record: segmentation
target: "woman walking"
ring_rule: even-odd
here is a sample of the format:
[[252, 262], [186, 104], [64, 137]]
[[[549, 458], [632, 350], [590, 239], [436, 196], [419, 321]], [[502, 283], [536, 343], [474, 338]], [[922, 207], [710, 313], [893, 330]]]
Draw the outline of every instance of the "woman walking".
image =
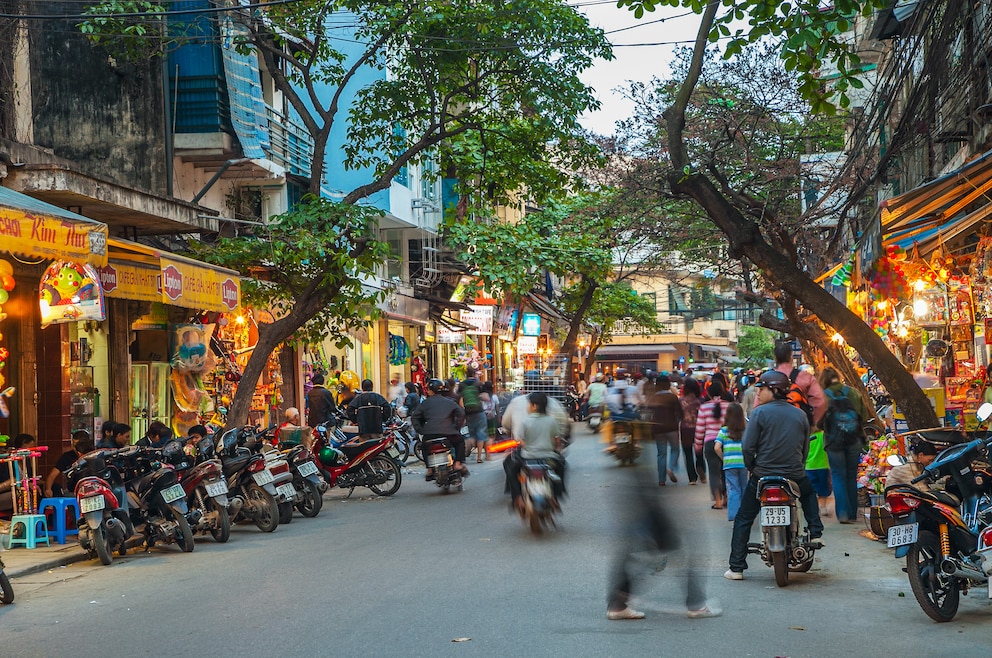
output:
[[843, 524], [855, 523], [857, 516], [857, 477], [864, 434], [862, 430], [865, 413], [863, 402], [857, 391], [845, 385], [836, 370], [827, 366], [821, 374], [820, 384], [828, 400], [828, 409], [823, 419], [824, 435], [824, 446], [827, 456], [833, 488], [836, 515], [839, 522]]
[[711, 383], [708, 389], [711, 399], [700, 406], [696, 424], [695, 439], [703, 441], [703, 453], [705, 457], [710, 477], [709, 483], [714, 502], [713, 509], [724, 509], [726, 505], [726, 491], [723, 475], [723, 465], [722, 460], [716, 452], [714, 442], [719, 431], [724, 424], [726, 409], [729, 403], [722, 398], [726, 392], [721, 382], [717, 380]]
[[682, 384], [681, 401], [683, 409], [683, 418], [680, 431], [680, 439], [685, 462], [685, 466], [689, 484], [694, 485], [698, 480], [706, 484], [706, 465], [702, 450], [702, 443], [699, 450], [695, 450], [695, 433], [699, 409], [702, 402], [701, 396], [702, 390], [698, 381], [691, 377], [686, 377]]

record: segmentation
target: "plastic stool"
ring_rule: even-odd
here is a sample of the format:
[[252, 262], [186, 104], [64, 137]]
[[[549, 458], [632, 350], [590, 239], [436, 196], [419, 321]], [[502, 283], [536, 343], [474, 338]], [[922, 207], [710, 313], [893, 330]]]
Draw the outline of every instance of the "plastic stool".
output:
[[47, 537], [54, 537], [59, 544], [66, 544], [68, 535], [78, 535], [78, 528], [67, 528], [66, 515], [68, 509], [71, 508], [74, 510], [73, 522], [80, 516], [78, 502], [75, 497], [60, 497], [58, 498], [45, 498], [40, 501], [38, 509], [40, 514], [44, 514], [47, 508], [53, 508], [55, 525], [54, 529], [47, 532]]
[[[37, 542], [43, 541], [50, 546], [50, 541], [48, 535], [47, 521], [45, 516], [40, 514], [32, 515], [19, 515], [13, 516], [11, 520], [9, 546], [22, 545], [29, 549], [35, 549]], [[15, 537], [15, 530], [19, 524], [23, 527], [23, 537]]]

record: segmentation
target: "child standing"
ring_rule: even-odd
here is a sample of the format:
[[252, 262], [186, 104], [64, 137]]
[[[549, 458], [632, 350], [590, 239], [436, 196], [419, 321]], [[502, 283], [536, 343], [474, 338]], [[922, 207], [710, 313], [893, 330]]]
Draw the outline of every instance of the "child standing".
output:
[[819, 427], [810, 438], [809, 450], [805, 467], [807, 475], [816, 493], [821, 516], [826, 517], [831, 516], [830, 509], [830, 499], [832, 495], [832, 483], [828, 460], [824, 447], [824, 432]]
[[727, 408], [723, 425], [716, 436], [714, 448], [716, 452], [723, 460], [723, 470], [726, 483], [728, 520], [733, 522], [740, 507], [743, 493], [748, 479], [748, 474], [744, 464], [741, 442], [746, 423], [743, 407], [737, 403], [730, 403]]

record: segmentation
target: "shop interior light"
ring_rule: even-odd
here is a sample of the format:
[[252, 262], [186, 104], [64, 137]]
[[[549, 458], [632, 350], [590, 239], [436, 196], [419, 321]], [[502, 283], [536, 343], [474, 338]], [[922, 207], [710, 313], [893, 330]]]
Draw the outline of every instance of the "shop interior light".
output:
[[922, 291], [925, 289], [926, 285], [925, 281], [921, 279], [914, 281], [913, 286], [916, 291]]
[[884, 299], [879, 301], [876, 305], [877, 309], [881, 311], [885, 311], [888, 307], [889, 303], [887, 302], [889, 301]]
[[922, 300], [917, 300], [913, 302], [913, 312], [916, 317], [920, 317], [926, 315], [928, 311], [928, 307], [926, 301]]
[[843, 337], [839, 332], [835, 332], [831, 338], [831, 340], [839, 345], [843, 345], [845, 341]]
[[898, 329], [897, 334], [900, 338], [904, 338], [908, 336], [908, 329], [905, 325], [901, 325]]
[[239, 314], [236, 318], [235, 320], [236, 324], [241, 325], [245, 324], [246, 320], [245, 316]]

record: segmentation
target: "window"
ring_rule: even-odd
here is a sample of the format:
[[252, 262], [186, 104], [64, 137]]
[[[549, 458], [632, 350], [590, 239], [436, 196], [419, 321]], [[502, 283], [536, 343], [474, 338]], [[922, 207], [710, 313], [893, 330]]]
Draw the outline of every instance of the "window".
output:
[[403, 265], [403, 256], [404, 258], [402, 231], [395, 229], [390, 229], [381, 231], [381, 239], [389, 244], [391, 254], [385, 262], [384, 273], [386, 279], [397, 280], [401, 280], [404, 278]]

